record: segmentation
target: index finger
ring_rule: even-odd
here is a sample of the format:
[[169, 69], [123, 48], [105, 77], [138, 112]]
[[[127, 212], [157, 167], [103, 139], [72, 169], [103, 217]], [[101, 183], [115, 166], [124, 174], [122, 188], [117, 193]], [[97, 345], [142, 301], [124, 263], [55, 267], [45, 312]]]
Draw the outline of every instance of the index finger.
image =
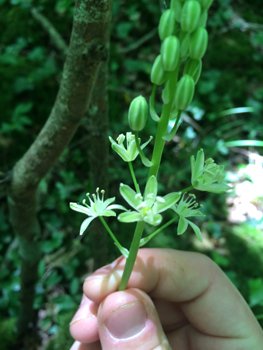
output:
[[[143, 290], [152, 297], [166, 300], [175, 303], [179, 303], [189, 322], [197, 329], [205, 334], [221, 337], [242, 338], [257, 334], [262, 338], [262, 332], [259, 325], [248, 306], [239, 292], [216, 264], [207, 257], [199, 253], [185, 252], [168, 249], [140, 249], [138, 254], [136, 262], [128, 284], [127, 288], [137, 288]], [[84, 282], [84, 294], [96, 303], [100, 303], [106, 296], [117, 290], [125, 264], [126, 259], [121, 257], [112, 264], [98, 270]]]

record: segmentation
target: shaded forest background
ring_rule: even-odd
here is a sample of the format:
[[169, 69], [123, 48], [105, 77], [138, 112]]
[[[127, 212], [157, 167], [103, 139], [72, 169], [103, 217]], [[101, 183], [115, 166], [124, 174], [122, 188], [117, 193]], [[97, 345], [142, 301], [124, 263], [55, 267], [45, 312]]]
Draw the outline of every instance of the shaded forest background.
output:
[[[263, 11], [261, 1], [250, 3], [246, 1], [215, 0], [209, 11], [208, 29], [209, 37], [208, 50], [203, 60], [203, 72], [197, 85], [194, 101], [185, 113], [177, 136], [167, 145], [159, 175], [160, 193], [179, 190], [190, 185], [190, 156], [203, 147], [208, 157], [213, 157], [217, 163], [225, 165], [228, 181], [237, 189], [227, 195], [198, 194], [198, 201], [203, 204], [206, 217], [197, 222], [201, 227], [204, 239], [204, 244], [199, 244], [190, 230], [180, 237], [175, 235], [175, 227], [170, 227], [149, 243], [148, 247], [168, 247], [176, 249], [200, 251], [210, 256], [227, 274], [241, 292], [263, 326], [263, 184], [263, 162], [262, 147], [226, 147], [226, 142], [240, 140], [263, 140]], [[64, 60], [63, 48], [59, 49], [32, 13], [33, 6], [52, 23], [67, 45], [70, 37], [75, 2], [71, 0], [42, 1], [20, 0], [0, 0], [0, 170], [0, 332], [1, 340], [0, 349], [12, 349], [13, 331], [19, 307], [19, 289], [20, 261], [17, 241], [9, 222], [4, 179], [33, 142], [46, 120], [54, 103], [60, 82]], [[77, 235], [83, 216], [69, 210], [69, 201], [80, 202], [87, 192], [94, 191], [98, 184], [92, 182], [90, 158], [97, 154], [100, 144], [99, 135], [96, 149], [91, 149], [92, 127], [91, 121], [95, 106], [92, 102], [89, 109], [72, 141], [53, 168], [40, 183], [38, 195], [38, 215], [42, 229], [41, 258], [38, 270], [39, 274], [34, 305], [38, 319], [37, 328], [42, 348], [47, 350], [69, 348], [72, 342], [68, 332], [68, 324], [81, 299], [83, 281], [99, 262], [108, 263], [120, 255], [110, 240], [101, 240], [101, 251], [94, 252], [92, 225], [83, 237]], [[121, 133], [128, 131], [127, 114], [130, 101], [139, 94], [149, 99], [152, 87], [149, 78], [152, 64], [160, 48], [157, 28], [160, 15], [165, 8], [165, 2], [144, 0], [113, 0], [108, 86], [109, 106], [109, 127], [108, 134], [115, 138]], [[132, 185], [126, 164], [110, 151], [108, 168], [102, 168], [101, 172], [108, 174], [109, 189], [107, 197], [117, 196], [117, 202], [121, 202], [118, 189], [120, 181]], [[107, 220], [119, 240], [128, 249], [133, 233], [133, 225], [119, 224], [112, 220]], [[145, 184], [147, 170], [136, 159], [135, 170], [140, 183]], [[254, 113], [222, 114], [225, 110], [239, 107], [253, 107]], [[146, 130], [141, 135], [143, 141], [155, 133], [156, 124], [149, 119]], [[29, 338], [26, 349], [35, 349], [35, 339]], [[158, 96], [156, 110], [160, 111], [162, 101]], [[244, 198], [249, 191], [250, 197]]]

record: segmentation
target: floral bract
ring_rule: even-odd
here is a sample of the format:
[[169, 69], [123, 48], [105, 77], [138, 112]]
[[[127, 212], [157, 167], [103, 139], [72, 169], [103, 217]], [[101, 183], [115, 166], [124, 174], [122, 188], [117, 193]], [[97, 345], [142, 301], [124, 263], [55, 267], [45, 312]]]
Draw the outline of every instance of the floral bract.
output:
[[155, 176], [152, 176], [148, 179], [143, 197], [141, 193], [137, 193], [132, 189], [128, 186], [123, 184], [120, 185], [120, 192], [123, 197], [129, 205], [135, 209], [135, 211], [129, 211], [125, 213], [121, 213], [118, 217], [119, 221], [124, 222], [129, 222], [144, 221], [149, 224], [155, 226], [159, 225], [162, 220], [162, 216], [159, 214], [170, 208], [180, 199], [181, 193], [174, 192], [162, 197], [157, 196], [157, 191], [158, 185], [157, 180]]
[[[110, 137], [109, 136], [110, 143], [111, 141], [112, 149], [126, 162], [130, 162], [134, 160], [135, 160], [139, 153], [139, 152], [136, 145], [135, 139], [135, 135], [130, 132], [126, 132], [126, 139], [127, 149], [125, 148], [123, 143], [125, 139], [125, 135], [121, 134], [117, 137], [117, 142], [115, 141]], [[144, 149], [149, 143], [152, 139], [152, 135], [149, 140], [143, 144], [142, 143], [141, 149]]]
[[94, 220], [96, 217], [101, 216], [116, 216], [116, 213], [112, 210], [114, 209], [127, 210], [127, 209], [120, 205], [115, 204], [111, 205], [110, 204], [114, 202], [115, 198], [116, 197], [108, 198], [108, 199], [104, 201], [104, 195], [105, 191], [101, 189], [102, 199], [100, 199], [99, 194], [99, 189], [98, 187], [96, 191], [97, 195], [93, 194], [93, 201], [90, 197], [88, 192], [87, 196], [90, 202], [90, 205], [86, 204], [86, 200], [84, 199], [82, 203], [84, 204], [82, 205], [75, 203], [70, 202], [70, 208], [74, 210], [85, 214], [89, 216], [91, 216], [90, 217], [84, 220], [80, 228], [80, 234], [82, 235], [87, 228], [93, 219]]
[[193, 155], [190, 159], [191, 165], [191, 171], [192, 173], [191, 178], [192, 186], [196, 189], [201, 191], [205, 191], [217, 193], [221, 193], [227, 190], [232, 188], [231, 187], [222, 183], [225, 176], [223, 171], [224, 169], [224, 165], [217, 165], [211, 157], [204, 162], [204, 153], [202, 149], [200, 149], [197, 154], [196, 161]]
[[179, 221], [177, 230], [177, 234], [179, 235], [183, 234], [186, 230], [189, 224], [193, 229], [197, 237], [200, 241], [202, 241], [201, 232], [198, 226], [186, 218], [186, 217], [195, 216], [205, 216], [200, 212], [200, 208], [198, 204], [195, 200], [195, 196], [194, 194], [190, 194], [187, 199], [185, 199], [185, 195], [183, 195], [179, 203], [174, 205], [171, 209], [173, 209], [179, 216]]

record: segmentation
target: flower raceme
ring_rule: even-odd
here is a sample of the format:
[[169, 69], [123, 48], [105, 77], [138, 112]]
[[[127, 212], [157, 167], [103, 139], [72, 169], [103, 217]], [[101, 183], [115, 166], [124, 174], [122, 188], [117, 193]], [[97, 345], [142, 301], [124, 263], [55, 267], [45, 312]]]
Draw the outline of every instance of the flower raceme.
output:
[[151, 225], [156, 226], [160, 224], [162, 220], [160, 213], [165, 211], [170, 208], [180, 199], [181, 193], [175, 192], [168, 194], [163, 197], [157, 196], [157, 192], [158, 186], [157, 180], [155, 176], [152, 176], [148, 179], [143, 197], [141, 193], [137, 193], [127, 185], [123, 184], [120, 185], [120, 192], [122, 196], [131, 207], [135, 209], [135, 211], [128, 211], [119, 215], [118, 218], [119, 221], [128, 223], [129, 222], [145, 221], [147, 223]]
[[203, 149], [200, 149], [197, 154], [196, 161], [193, 155], [190, 159], [191, 165], [191, 182], [193, 187], [198, 190], [216, 193], [222, 193], [231, 188], [231, 187], [222, 183], [225, 176], [223, 171], [225, 166], [221, 165], [217, 165], [211, 157], [205, 161], [204, 158], [204, 154]]
[[[109, 136], [110, 143], [111, 141], [112, 149], [126, 162], [130, 162], [136, 159], [136, 158], [139, 154], [138, 148], [137, 148], [135, 139], [135, 135], [130, 132], [126, 132], [126, 140], [127, 148], [124, 147], [124, 145], [125, 135], [121, 134], [117, 137], [117, 142], [115, 141], [110, 137]], [[146, 142], [142, 144], [141, 149], [144, 149], [149, 143], [152, 139], [152, 135], [149, 140]]]
[[117, 204], [109, 205], [115, 201], [115, 197], [109, 198], [104, 201], [104, 195], [105, 191], [101, 189], [102, 198], [99, 197], [99, 187], [96, 191], [97, 194], [92, 194], [93, 201], [87, 192], [88, 200], [89, 198], [90, 205], [86, 204], [85, 198], [82, 205], [75, 203], [70, 202], [70, 208], [76, 211], [80, 212], [89, 216], [89, 218], [85, 219], [82, 224], [80, 228], [80, 235], [82, 235], [89, 225], [96, 217], [103, 216], [109, 217], [110, 216], [117, 216], [113, 209], [128, 210], [120, 205]]

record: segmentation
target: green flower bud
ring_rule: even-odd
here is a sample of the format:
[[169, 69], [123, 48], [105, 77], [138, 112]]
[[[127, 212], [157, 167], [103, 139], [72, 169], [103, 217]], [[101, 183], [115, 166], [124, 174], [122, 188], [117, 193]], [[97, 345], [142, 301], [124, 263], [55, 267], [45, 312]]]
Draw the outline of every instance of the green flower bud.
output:
[[168, 36], [163, 42], [161, 46], [161, 58], [163, 69], [166, 71], [173, 71], [176, 67], [179, 59], [180, 53], [180, 43], [178, 39], [174, 36]]
[[184, 33], [186, 32], [181, 31], [179, 36], [180, 46], [180, 57], [183, 61], [184, 60], [189, 56], [189, 52], [190, 34], [188, 33]]
[[182, 3], [178, 0], [171, 0], [171, 6], [170, 4], [171, 10], [175, 11], [174, 12], [174, 16], [176, 20], [176, 21], [180, 23], [181, 19]]
[[183, 110], [187, 109], [191, 102], [193, 98], [195, 86], [194, 81], [192, 77], [188, 75], [183, 75], [182, 77], [177, 84], [173, 103], [173, 109]]
[[201, 59], [204, 55], [207, 48], [208, 40], [208, 34], [205, 28], [201, 27], [199, 27], [191, 34], [190, 39], [189, 52], [189, 56], [193, 59]]
[[201, 7], [198, 1], [194, 0], [189, 0], [188, 2], [187, 0], [183, 6], [181, 16], [181, 27], [184, 32], [192, 33], [196, 28], [197, 28], [201, 13]]
[[175, 20], [174, 11], [170, 9], [167, 9], [162, 15], [160, 19], [158, 30], [160, 39], [163, 40], [168, 36], [174, 34], [175, 26]]
[[199, 26], [202, 27], [206, 27], [207, 20], [208, 16], [207, 10], [203, 10], [201, 13], [200, 19], [198, 24], [198, 28]]
[[190, 76], [193, 78], [195, 85], [199, 79], [201, 73], [202, 67], [202, 61], [189, 58], [186, 63], [184, 67], [183, 73], [185, 76], [185, 74]]
[[214, 0], [199, 0], [199, 2], [202, 8], [207, 10], [211, 5], [213, 1]]
[[138, 96], [131, 102], [128, 115], [128, 120], [131, 130], [136, 131], [141, 131], [145, 126], [147, 121], [148, 113], [148, 106], [146, 100], [143, 96]]
[[163, 67], [161, 61], [161, 55], [158, 55], [155, 60], [153, 65], [151, 73], [151, 77], [150, 78], [152, 83], [157, 85], [161, 85], [164, 83], [165, 77], [165, 73], [163, 69]]

